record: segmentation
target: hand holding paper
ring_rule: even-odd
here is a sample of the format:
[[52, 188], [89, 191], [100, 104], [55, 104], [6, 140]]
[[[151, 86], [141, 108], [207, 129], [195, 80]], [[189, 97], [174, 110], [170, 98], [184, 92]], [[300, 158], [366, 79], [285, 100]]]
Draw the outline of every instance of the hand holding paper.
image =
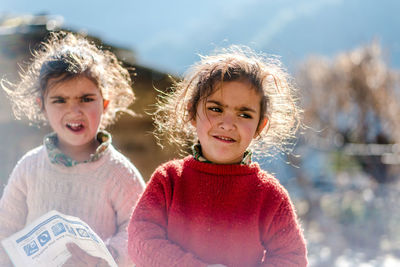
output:
[[84, 251], [80, 247], [73, 243], [67, 243], [66, 245], [68, 250], [71, 254], [71, 256], [63, 265], [63, 267], [109, 267], [109, 264], [104, 259], [92, 256]]
[[22, 230], [3, 240], [2, 243], [10, 258], [16, 267], [29, 266], [34, 267], [55, 266], [59, 267], [64, 266], [78, 266], [83, 267], [96, 266], [103, 267], [108, 266], [113, 267], [117, 266], [106, 246], [97, 234], [84, 222], [76, 217], [65, 215], [56, 211], [51, 211], [33, 222]]

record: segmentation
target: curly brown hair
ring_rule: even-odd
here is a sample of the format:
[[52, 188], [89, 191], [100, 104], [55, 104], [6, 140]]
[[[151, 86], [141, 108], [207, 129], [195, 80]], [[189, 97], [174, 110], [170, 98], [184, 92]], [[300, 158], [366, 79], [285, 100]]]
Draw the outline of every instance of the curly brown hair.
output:
[[222, 82], [238, 81], [249, 82], [254, 90], [261, 95], [259, 126], [267, 117], [269, 125], [261, 131], [256, 139], [251, 145], [255, 152], [261, 152], [265, 155], [274, 155], [280, 152], [287, 152], [292, 148], [287, 145], [293, 143], [295, 135], [301, 124], [300, 119], [302, 111], [298, 104], [298, 100], [296, 96], [297, 90], [293, 84], [289, 75], [283, 68], [279, 58], [257, 53], [245, 46], [232, 46], [219, 50], [209, 56], [201, 56], [201, 60], [192, 66], [181, 81], [176, 82], [170, 93], [162, 93], [159, 98], [156, 112], [154, 113], [155, 135], [160, 142], [165, 138], [172, 144], [177, 144], [183, 153], [197, 139], [195, 131], [190, 122], [195, 118], [198, 104], [219, 89]]
[[2, 87], [9, 97], [13, 105], [14, 116], [19, 119], [24, 115], [32, 122], [37, 124], [46, 123], [46, 119], [43, 112], [42, 105], [38, 104], [38, 98], [43, 103], [44, 98], [49, 80], [55, 78], [57, 83], [76, 78], [82, 75], [92, 80], [98, 87], [104, 99], [110, 101], [104, 113], [99, 127], [103, 129], [116, 121], [117, 112], [122, 111], [133, 114], [128, 108], [135, 98], [131, 86], [132, 82], [128, 70], [124, 68], [113, 53], [107, 50], [102, 50], [81, 35], [61, 31], [59, 32], [51, 32], [45, 42], [41, 43], [38, 49], [32, 53], [33, 57], [26, 71], [20, 73], [20, 82], [15, 84], [1, 80]]

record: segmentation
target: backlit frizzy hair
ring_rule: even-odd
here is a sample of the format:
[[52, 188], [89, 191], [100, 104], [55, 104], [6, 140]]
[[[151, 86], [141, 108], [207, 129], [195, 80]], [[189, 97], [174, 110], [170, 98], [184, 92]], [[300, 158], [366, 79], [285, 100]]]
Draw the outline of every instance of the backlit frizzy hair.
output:
[[122, 111], [134, 114], [127, 107], [134, 101], [134, 94], [131, 87], [131, 79], [127, 70], [123, 68], [117, 58], [112, 52], [100, 49], [83, 37], [79, 35], [65, 32], [52, 32], [46, 41], [41, 44], [38, 50], [34, 51], [32, 61], [26, 71], [20, 73], [21, 82], [14, 84], [2, 81], [1, 85], [11, 100], [15, 116], [19, 119], [25, 115], [31, 122], [39, 124], [47, 122], [38, 99], [43, 103], [44, 98], [48, 84], [49, 79], [55, 78], [56, 83], [72, 79], [83, 75], [93, 81], [98, 87], [104, 99], [109, 100], [109, 103], [100, 123], [100, 128], [104, 128], [116, 121], [116, 112]]
[[155, 135], [161, 140], [165, 138], [172, 144], [178, 144], [183, 151], [197, 139], [195, 130], [189, 122], [195, 118], [198, 104], [220, 88], [221, 83], [232, 81], [250, 82], [252, 88], [262, 96], [260, 104], [261, 112], [259, 122], [259, 126], [266, 116], [268, 120], [268, 124], [251, 145], [256, 152], [260, 152], [264, 155], [272, 155], [282, 152], [287, 152], [292, 148], [287, 144], [291, 144], [299, 127], [302, 110], [298, 106], [298, 101], [295, 96], [296, 90], [287, 72], [281, 67], [281, 63], [277, 58], [255, 53], [250, 48], [241, 46], [232, 46], [221, 50], [210, 56], [202, 56], [200, 61], [192, 66], [181, 81], [177, 82], [170, 93], [161, 94], [154, 117], [156, 130]]

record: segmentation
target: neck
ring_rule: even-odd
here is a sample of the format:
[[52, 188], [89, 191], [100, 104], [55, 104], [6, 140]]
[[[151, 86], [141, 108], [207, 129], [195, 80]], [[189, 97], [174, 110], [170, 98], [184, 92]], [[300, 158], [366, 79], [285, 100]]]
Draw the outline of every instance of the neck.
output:
[[64, 144], [60, 142], [58, 144], [59, 149], [65, 154], [75, 160], [79, 162], [82, 162], [90, 159], [90, 155], [95, 153], [97, 148], [98, 147], [100, 143], [97, 139], [93, 139], [92, 141], [86, 144], [78, 146], [72, 146], [68, 144]]

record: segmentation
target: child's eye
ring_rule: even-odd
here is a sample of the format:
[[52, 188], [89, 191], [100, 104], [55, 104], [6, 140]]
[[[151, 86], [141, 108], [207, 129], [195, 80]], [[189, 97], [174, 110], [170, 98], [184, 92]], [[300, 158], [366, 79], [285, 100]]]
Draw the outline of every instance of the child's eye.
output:
[[208, 110], [215, 112], [222, 112], [222, 109], [218, 107], [208, 107]]
[[244, 113], [239, 114], [240, 117], [248, 119], [251, 119], [253, 117], [251, 115]]
[[94, 99], [90, 97], [82, 97], [81, 100], [83, 102], [90, 102], [94, 101]]
[[61, 103], [65, 103], [65, 99], [61, 98], [56, 98], [58, 99], [55, 99], [51, 102], [56, 104]]

